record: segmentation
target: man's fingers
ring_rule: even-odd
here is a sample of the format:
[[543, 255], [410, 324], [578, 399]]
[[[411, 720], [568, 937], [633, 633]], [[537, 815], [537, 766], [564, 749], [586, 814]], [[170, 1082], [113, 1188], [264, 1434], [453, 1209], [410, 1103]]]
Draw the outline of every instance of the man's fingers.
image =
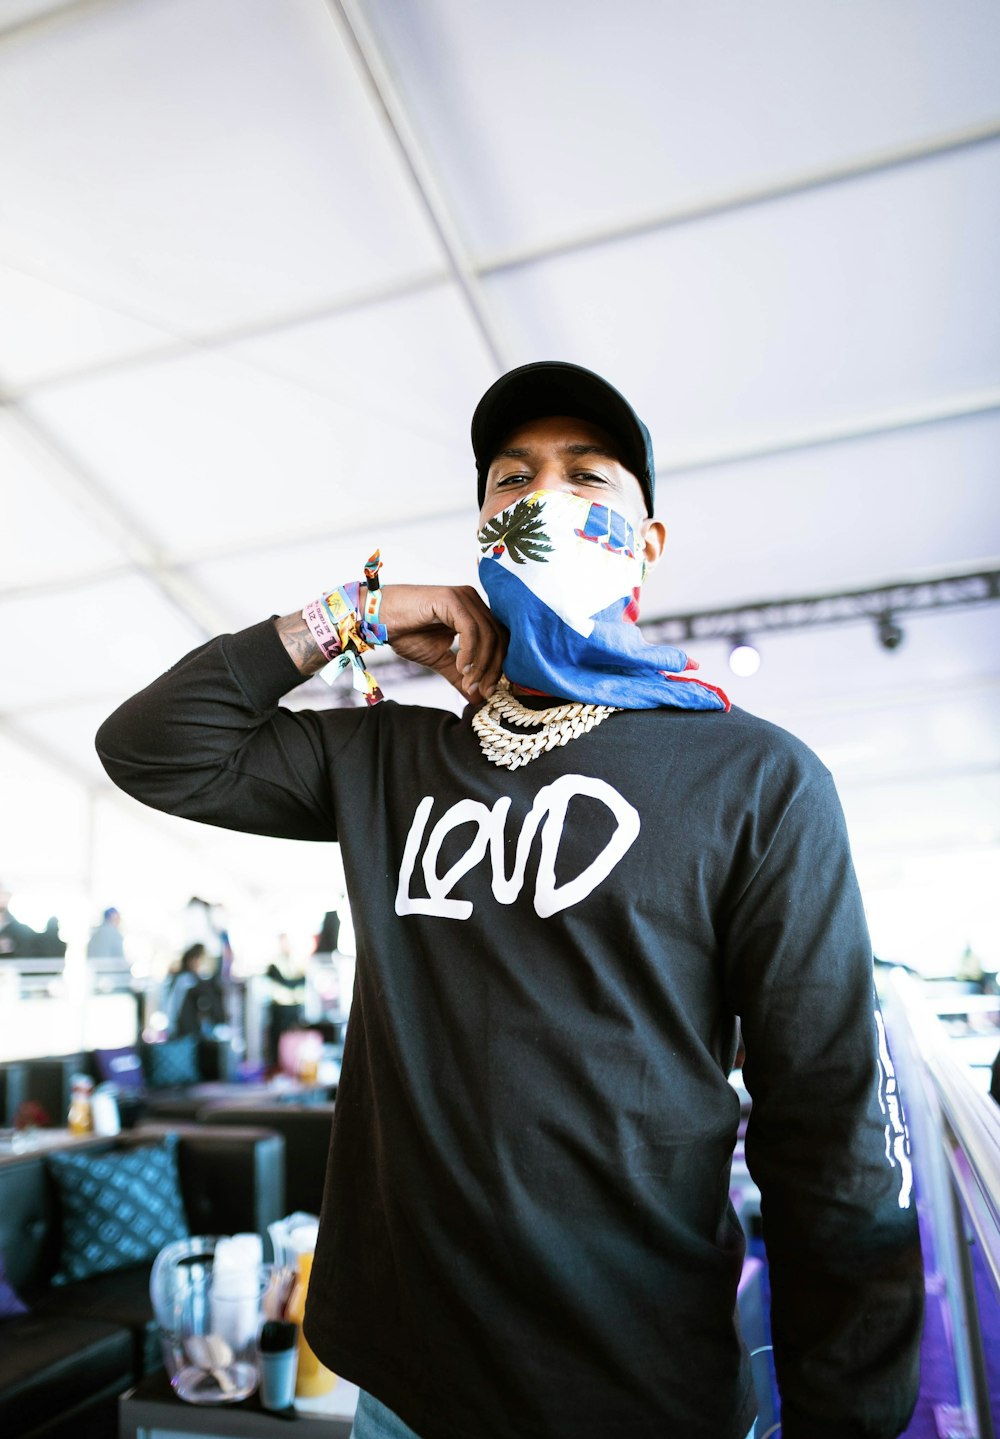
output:
[[[490, 694], [500, 676], [508, 635], [472, 586], [384, 586], [381, 618], [388, 631], [389, 641], [399, 652], [429, 663], [471, 699]], [[446, 660], [439, 648], [448, 635], [458, 638], [457, 652]], [[429, 650], [421, 642], [426, 639], [429, 643]]]
[[462, 587], [452, 592], [453, 618], [452, 622], [459, 641], [456, 663], [464, 690], [472, 696], [477, 692], [485, 696], [491, 692], [500, 675], [507, 639], [505, 632], [475, 590], [470, 587]]

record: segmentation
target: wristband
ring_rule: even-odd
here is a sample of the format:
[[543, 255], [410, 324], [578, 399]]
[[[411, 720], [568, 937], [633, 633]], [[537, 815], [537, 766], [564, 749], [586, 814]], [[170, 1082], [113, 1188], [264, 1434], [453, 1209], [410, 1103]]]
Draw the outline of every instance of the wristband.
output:
[[[330, 592], [323, 597], [322, 602], [326, 616], [338, 635], [341, 652], [346, 650], [358, 637], [358, 627], [360, 623], [359, 600], [360, 585], [356, 582], [351, 582]], [[371, 647], [362, 643], [358, 646], [359, 650]]]
[[320, 673], [331, 685], [337, 673], [349, 665], [353, 668], [352, 683], [371, 706], [385, 697], [361, 658], [364, 652], [387, 642], [387, 631], [378, 621], [382, 596], [378, 579], [381, 563], [377, 549], [364, 568], [368, 588], [364, 616], [360, 609], [360, 583], [355, 581], [339, 587], [309, 602], [302, 611], [302, 616], [323, 656], [329, 663]]
[[324, 598], [320, 597], [309, 602], [302, 611], [302, 615], [318, 647], [326, 660], [332, 662], [340, 656], [342, 649], [339, 633], [329, 617]]
[[379, 623], [379, 617], [383, 594], [381, 588], [374, 589], [369, 588], [366, 599], [361, 629], [364, 638], [374, 645], [387, 644], [387, 628]]
[[379, 590], [380, 586], [378, 575], [382, 567], [380, 556], [380, 550], [378, 548], [364, 565], [364, 578], [369, 592]]

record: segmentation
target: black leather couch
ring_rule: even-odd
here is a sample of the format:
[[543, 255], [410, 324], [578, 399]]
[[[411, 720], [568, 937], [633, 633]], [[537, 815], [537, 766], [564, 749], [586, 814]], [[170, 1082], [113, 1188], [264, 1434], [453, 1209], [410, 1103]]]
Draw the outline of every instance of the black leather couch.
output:
[[258, 1103], [208, 1104], [198, 1111], [198, 1122], [210, 1125], [251, 1125], [273, 1130], [282, 1135], [285, 1143], [285, 1196], [288, 1213], [299, 1211], [319, 1215], [323, 1196], [335, 1104]]
[[7, 1062], [0, 1064], [0, 1127], [12, 1126], [19, 1107], [27, 1095], [27, 1073], [23, 1063]]
[[[0, 1155], [0, 1251], [5, 1256], [8, 1280], [29, 1307], [29, 1313], [0, 1320], [0, 1434], [6, 1439], [112, 1439], [117, 1430], [117, 1395], [163, 1364], [148, 1294], [149, 1263], [57, 1287], [49, 1284], [58, 1264], [61, 1234], [58, 1194], [47, 1169], [44, 1152]], [[259, 1128], [202, 1126], [178, 1131], [178, 1165], [181, 1193], [191, 1234], [221, 1234], [256, 1231], [267, 1241], [266, 1226], [285, 1214], [283, 1137]], [[75, 1144], [96, 1151], [151, 1142], [151, 1133], [129, 1133], [113, 1139], [84, 1139]]]

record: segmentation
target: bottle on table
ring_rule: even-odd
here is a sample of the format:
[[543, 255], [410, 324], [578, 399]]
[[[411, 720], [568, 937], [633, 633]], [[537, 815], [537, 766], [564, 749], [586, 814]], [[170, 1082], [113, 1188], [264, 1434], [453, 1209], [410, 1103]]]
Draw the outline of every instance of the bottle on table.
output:
[[80, 1135], [90, 1133], [93, 1129], [92, 1106], [91, 1099], [93, 1088], [93, 1082], [88, 1076], [77, 1074], [71, 1078], [71, 1099], [68, 1112], [67, 1123], [71, 1134]]
[[304, 1337], [302, 1324], [313, 1260], [313, 1250], [299, 1252], [297, 1259], [298, 1277], [286, 1310], [286, 1318], [298, 1325], [298, 1366], [295, 1391], [297, 1397], [310, 1398], [328, 1393], [336, 1382], [336, 1376], [317, 1357]]

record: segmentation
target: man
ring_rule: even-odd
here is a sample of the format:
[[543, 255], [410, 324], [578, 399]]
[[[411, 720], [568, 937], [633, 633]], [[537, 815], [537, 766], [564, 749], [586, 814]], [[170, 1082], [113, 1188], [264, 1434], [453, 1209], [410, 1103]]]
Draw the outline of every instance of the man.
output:
[[87, 944], [86, 955], [88, 959], [112, 959], [121, 961], [125, 959], [124, 940], [121, 930], [121, 915], [116, 907], [108, 907], [103, 912], [101, 923], [93, 929]]
[[[104, 724], [97, 746], [114, 780], [146, 803], [205, 822], [298, 839], [340, 840], [355, 922], [359, 959], [305, 1331], [322, 1362], [361, 1385], [356, 1439], [417, 1434], [422, 1439], [744, 1439], [756, 1408], [734, 1310], [744, 1244], [727, 1192], [740, 1109], [729, 1079], [740, 1016], [753, 1109], [745, 1149], [762, 1195], [784, 1439], [881, 1439], [903, 1429], [915, 1402], [923, 1284], [905, 1133], [873, 998], [871, 952], [839, 807], [828, 772], [789, 734], [730, 707], [675, 648], [645, 646], [634, 622], [642, 574], [662, 553], [649, 434], [621, 394], [579, 367], [544, 362], [511, 372], [487, 391], [472, 420], [480, 499], [480, 579], [491, 607], [470, 587], [379, 586], [378, 566], [291, 615], [203, 645]], [[449, 679], [471, 702], [463, 715], [390, 703], [318, 714], [277, 708], [279, 697], [305, 676], [383, 641]]]

